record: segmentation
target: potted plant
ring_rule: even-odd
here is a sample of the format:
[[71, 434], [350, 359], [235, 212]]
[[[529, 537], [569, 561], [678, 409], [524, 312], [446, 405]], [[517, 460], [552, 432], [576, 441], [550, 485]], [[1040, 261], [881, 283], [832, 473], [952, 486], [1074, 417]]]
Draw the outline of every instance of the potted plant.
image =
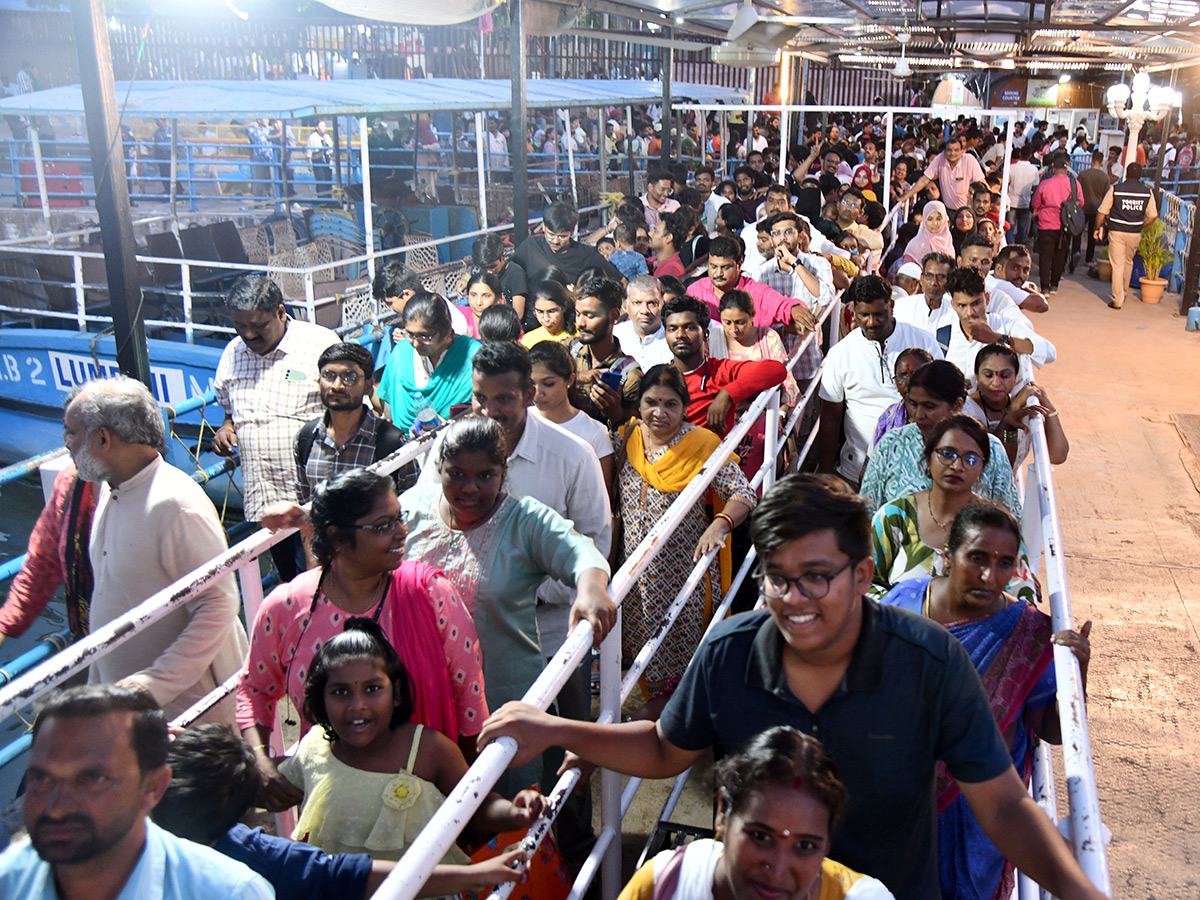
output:
[[1143, 303], [1159, 303], [1167, 283], [1166, 279], [1158, 277], [1161, 269], [1173, 260], [1173, 254], [1167, 243], [1164, 226], [1161, 219], [1156, 219], [1142, 230], [1137, 252], [1141, 255], [1147, 274], [1140, 279], [1141, 287], [1141, 298]]
[[1102, 281], [1111, 281], [1112, 277], [1112, 270], [1108, 246], [1104, 245], [1096, 248], [1097, 270], [1097, 277]]

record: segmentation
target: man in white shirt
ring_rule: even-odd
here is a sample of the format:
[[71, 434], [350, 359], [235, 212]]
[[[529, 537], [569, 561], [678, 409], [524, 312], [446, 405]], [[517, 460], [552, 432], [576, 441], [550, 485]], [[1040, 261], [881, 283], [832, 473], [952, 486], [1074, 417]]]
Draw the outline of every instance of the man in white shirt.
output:
[[318, 197], [326, 197], [330, 195], [332, 184], [332, 165], [331, 167], [333, 145], [332, 138], [327, 132], [327, 121], [319, 120], [316, 128], [308, 137], [306, 145], [309, 161], [312, 168]]
[[974, 269], [960, 268], [952, 273], [946, 286], [952, 302], [931, 318], [930, 325], [938, 344], [946, 359], [958, 366], [973, 391], [975, 384], [975, 364], [978, 353], [985, 345], [998, 342], [1006, 344], [1018, 354], [1019, 363], [1018, 382], [1032, 380], [1034, 367], [1040, 368], [1056, 359], [1056, 349], [1053, 344], [1036, 334], [1026, 322], [1012, 317], [987, 312], [987, 296], [983, 280]]
[[958, 254], [958, 267], [973, 269], [984, 279], [988, 298], [988, 313], [1005, 315], [1024, 320], [1032, 329], [1032, 323], [1025, 314], [1025, 310], [1033, 312], [1044, 312], [1049, 307], [1043, 295], [1017, 286], [1008, 281], [996, 278], [991, 271], [994, 250], [990, 241], [982, 235], [974, 234], [965, 238]]
[[643, 372], [658, 364], [669, 364], [673, 358], [665, 337], [665, 330], [660, 319], [663, 300], [661, 287], [657, 279], [649, 275], [640, 275], [629, 281], [626, 287], [625, 310], [628, 318], [613, 327], [612, 332], [618, 343], [621, 352], [634, 358]]
[[765, 152], [768, 146], [768, 140], [766, 136], [762, 134], [761, 127], [757, 124], [753, 124], [753, 136], [749, 146], [752, 151]]
[[487, 118], [487, 148], [489, 165], [495, 169], [507, 169], [509, 165], [508, 147], [506, 137], [499, 129], [499, 120], [493, 116]]
[[[68, 394], [63, 421], [64, 440], [81, 478], [101, 485], [88, 547], [95, 577], [90, 612], [91, 630], [97, 630], [227, 550], [225, 535], [212, 503], [192, 477], [164, 461], [160, 453], [166, 438], [162, 414], [146, 386], [124, 376], [87, 381]], [[233, 575], [226, 575], [137, 636], [91, 663], [89, 681], [135, 686], [148, 694], [174, 718], [240, 669], [249, 645], [238, 617], [240, 602]], [[208, 715], [212, 721], [234, 721], [231, 697]], [[288, 466], [294, 482], [294, 461]]]
[[[263, 275], [251, 274], [237, 279], [225, 300], [237, 335], [224, 349], [216, 371], [214, 387], [218, 404], [225, 410], [225, 420], [212, 439], [214, 452], [222, 456], [240, 455], [245, 489], [245, 520], [258, 523], [265, 508], [277, 502], [297, 500], [293, 443], [299, 428], [323, 412], [319, 391], [317, 360], [325, 349], [342, 341], [334, 331], [309, 322], [293, 320], [288, 316], [279, 287]], [[304, 550], [296, 534], [270, 548], [281, 579], [288, 581], [305, 568]]]
[[1044, 312], [1050, 307], [1045, 297], [1029, 279], [1032, 265], [1032, 257], [1028, 248], [1019, 244], [1003, 246], [993, 262], [993, 268], [985, 282], [991, 295], [997, 290], [1007, 294], [1016, 302], [1020, 309], [1026, 312]]
[[1038, 167], [1032, 162], [1032, 148], [1022, 143], [1016, 154], [1019, 158], [1010, 164], [1008, 190], [1008, 219], [1014, 226], [1012, 243], [1025, 244], [1028, 234], [1032, 193], [1039, 179]]
[[[909, 347], [923, 347], [936, 359], [944, 356], [932, 334], [894, 319], [889, 285], [883, 278], [873, 275], [855, 277], [843, 298], [852, 305], [856, 328], [829, 350], [819, 392], [822, 399], [820, 430], [818, 435], [819, 471], [838, 474], [858, 489], [878, 417], [900, 398], [894, 380], [896, 356]], [[839, 443], [843, 424], [846, 436], [839, 453]]]
[[922, 261], [920, 271], [920, 291], [894, 300], [894, 316], [896, 320], [930, 332], [930, 322], [933, 316], [939, 312], [946, 303], [946, 284], [950, 273], [955, 267], [954, 259], [947, 255], [939, 252], [933, 252], [926, 255]]
[[759, 223], [778, 213], [791, 210], [790, 197], [784, 185], [771, 184], [762, 203], [758, 208], [758, 217], [753, 221], [748, 221], [742, 230], [740, 236], [745, 246], [745, 257], [743, 263], [743, 271], [753, 273], [763, 266], [769, 259], [768, 255], [758, 250], [758, 227]]
[[670, 196], [673, 186], [673, 182], [670, 175], [657, 166], [652, 166], [647, 173], [647, 190], [639, 199], [643, 202], [645, 220], [648, 231], [652, 231], [657, 224], [661, 214], [674, 211], [679, 208], [679, 203]]
[[701, 212], [701, 217], [706, 233], [711, 235], [716, 229], [717, 212], [721, 207], [731, 201], [715, 192], [716, 180], [714, 169], [706, 166], [699, 169], [696, 173], [694, 179], [694, 186], [700, 194], [702, 203]]

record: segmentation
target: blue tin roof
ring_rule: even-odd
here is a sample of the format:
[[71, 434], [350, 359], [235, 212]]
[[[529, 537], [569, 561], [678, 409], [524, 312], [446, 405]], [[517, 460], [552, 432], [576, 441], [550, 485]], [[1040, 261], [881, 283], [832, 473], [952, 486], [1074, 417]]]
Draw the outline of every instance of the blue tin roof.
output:
[[[504, 110], [511, 108], [511, 85], [507, 79], [430, 79], [296, 80], [276, 81], [135, 81], [130, 92], [128, 82], [117, 82], [115, 92], [126, 116], [180, 118], [268, 117], [293, 118], [340, 115], [365, 116], [393, 113], [448, 111]], [[661, 102], [662, 85], [653, 80], [528, 79], [526, 85], [529, 108], [618, 106], [633, 103]], [[84, 112], [80, 86], [72, 85], [0, 99], [0, 113], [67, 114]], [[672, 84], [672, 98], [709, 102], [744, 103], [749, 101], [745, 91], [707, 85]]]

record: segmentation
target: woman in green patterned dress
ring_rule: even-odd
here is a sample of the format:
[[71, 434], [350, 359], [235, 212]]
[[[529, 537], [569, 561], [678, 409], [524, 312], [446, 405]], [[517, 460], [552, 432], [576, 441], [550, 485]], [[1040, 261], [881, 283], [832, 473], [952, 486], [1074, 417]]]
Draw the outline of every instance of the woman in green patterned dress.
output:
[[[879, 598], [903, 579], [944, 574], [946, 566], [945, 550], [951, 525], [958, 512], [978, 497], [973, 491], [992, 453], [989, 436], [977, 419], [963, 415], [953, 415], [933, 426], [925, 442], [925, 464], [932, 482], [931, 486], [884, 504], [873, 516], [872, 531], [875, 572], [872, 594]], [[1008, 591], [1032, 603], [1036, 598], [1036, 586], [1029, 569], [1027, 555], [1022, 544], [1020, 564]]]

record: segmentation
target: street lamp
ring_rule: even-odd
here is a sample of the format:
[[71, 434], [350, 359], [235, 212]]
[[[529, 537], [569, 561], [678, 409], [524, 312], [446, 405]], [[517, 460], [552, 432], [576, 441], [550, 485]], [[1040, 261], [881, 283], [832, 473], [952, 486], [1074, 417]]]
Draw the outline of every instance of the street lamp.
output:
[[1108, 110], [1112, 116], [1128, 121], [1129, 139], [1123, 166], [1136, 160], [1138, 136], [1143, 124], [1148, 121], [1156, 122], [1162, 119], [1172, 107], [1173, 92], [1167, 87], [1151, 87], [1149, 73], [1139, 72], [1133, 79], [1132, 92], [1129, 86], [1123, 83], [1110, 86], [1106, 95]]

